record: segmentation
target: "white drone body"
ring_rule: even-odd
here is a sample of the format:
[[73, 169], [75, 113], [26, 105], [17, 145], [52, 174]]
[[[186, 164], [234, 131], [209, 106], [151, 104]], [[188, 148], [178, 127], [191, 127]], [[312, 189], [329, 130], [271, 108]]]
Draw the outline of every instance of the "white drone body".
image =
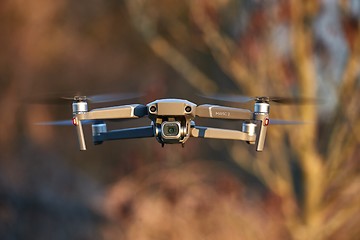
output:
[[[154, 101], [146, 105], [138, 104], [126, 105], [103, 108], [97, 108], [89, 111], [86, 97], [74, 97], [72, 105], [73, 113], [73, 123], [76, 127], [79, 142], [80, 150], [86, 150], [85, 140], [82, 125], [90, 122], [92, 125], [93, 144], [100, 144], [106, 141], [124, 139], [155, 137], [162, 146], [166, 144], [183, 144], [191, 137], [202, 138], [225, 139], [245, 141], [250, 144], [256, 144], [256, 151], [263, 151], [267, 128], [270, 122], [269, 117], [269, 102], [271, 99], [264, 97], [255, 98], [254, 111], [246, 109], [237, 108], [206, 104], [202, 105], [197, 105], [189, 101], [180, 99], [163, 99]], [[200, 126], [195, 125], [196, 117], [204, 118], [242, 120], [242, 130], [233, 130]], [[122, 119], [133, 119], [147, 117], [151, 120], [149, 126], [112, 130], [107, 130], [106, 121]]]

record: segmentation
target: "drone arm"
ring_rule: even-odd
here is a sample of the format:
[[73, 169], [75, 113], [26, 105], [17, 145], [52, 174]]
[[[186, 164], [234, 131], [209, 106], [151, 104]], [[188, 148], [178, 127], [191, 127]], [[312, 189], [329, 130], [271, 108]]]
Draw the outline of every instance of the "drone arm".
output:
[[95, 144], [100, 144], [104, 141], [114, 140], [125, 139], [141, 138], [154, 137], [154, 133], [153, 126], [144, 126], [146, 127], [130, 128], [102, 132], [95, 134], [93, 134], [93, 140]]
[[227, 107], [214, 105], [204, 104], [205, 105], [200, 105], [196, 107], [196, 116], [206, 118], [228, 119], [243, 120], [249, 120], [253, 118], [253, 114], [250, 110], [237, 108]]
[[259, 129], [257, 141], [256, 146], [256, 151], [263, 151], [267, 130], [267, 129], [269, 122], [268, 114], [264, 113], [257, 113], [259, 114], [254, 114], [254, 118], [259, 121], [260, 129]]
[[232, 140], [238, 140], [247, 141], [251, 143], [254, 143], [256, 139], [256, 135], [250, 135], [244, 132], [236, 130], [232, 130], [215, 128], [205, 127], [199, 126], [195, 126], [191, 128], [191, 137], [204, 138], [227, 139]]
[[117, 106], [115, 107], [101, 108], [90, 110], [92, 111], [76, 114], [76, 116], [80, 120], [96, 120], [117, 119], [124, 119], [139, 118], [147, 115], [147, 107], [143, 105], [138, 104], [135, 104], [131, 105]]
[[73, 119], [74, 123], [76, 123], [77, 135], [78, 135], [79, 147], [81, 151], [85, 151], [86, 150], [86, 146], [84, 134], [82, 126], [81, 121], [80, 121], [76, 118]]
[[85, 141], [84, 134], [82, 126], [82, 121], [87, 120], [95, 120], [118, 119], [124, 119], [139, 118], [147, 115], [147, 107], [143, 105], [137, 104], [132, 105], [116, 106], [117, 107], [100, 108], [87, 112], [78, 112], [74, 114], [73, 120], [73, 124], [76, 126], [79, 143], [80, 150], [86, 150], [86, 146]]

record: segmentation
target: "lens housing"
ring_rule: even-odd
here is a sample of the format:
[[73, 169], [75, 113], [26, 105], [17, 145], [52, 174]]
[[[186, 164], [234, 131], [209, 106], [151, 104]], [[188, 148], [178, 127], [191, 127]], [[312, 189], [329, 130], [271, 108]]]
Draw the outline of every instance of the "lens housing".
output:
[[181, 135], [181, 126], [180, 122], [176, 121], [170, 121], [172, 122], [166, 121], [161, 124], [161, 134], [164, 139], [180, 139]]

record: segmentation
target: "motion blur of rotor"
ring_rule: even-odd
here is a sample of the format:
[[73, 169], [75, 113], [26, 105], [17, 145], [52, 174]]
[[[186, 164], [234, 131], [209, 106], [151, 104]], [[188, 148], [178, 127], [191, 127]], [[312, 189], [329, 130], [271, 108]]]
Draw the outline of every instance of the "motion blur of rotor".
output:
[[303, 121], [286, 120], [274, 119], [270, 119], [269, 122], [270, 125], [298, 125], [309, 124], [309, 122]]
[[67, 96], [63, 96], [59, 94], [51, 94], [40, 96], [29, 97], [25, 99], [27, 103], [38, 104], [68, 104], [72, 102], [75, 102], [86, 101], [90, 103], [107, 103], [127, 100], [134, 99], [138, 98], [142, 96], [142, 94], [134, 93], [112, 93], [104, 94], [88, 95], [84, 95], [79, 93], [75, 93], [72, 97]]
[[239, 95], [221, 94], [215, 94], [213, 95], [203, 95], [201, 96], [208, 99], [217, 100], [230, 102], [241, 103], [245, 103], [253, 101], [261, 103], [268, 103], [272, 102], [282, 104], [315, 104], [319, 103], [319, 100], [314, 98], [294, 97], [285, 97], [261, 96], [251, 97]]
[[[72, 126], [74, 125], [73, 120], [59, 120], [57, 121], [52, 121], [40, 122], [36, 123], [36, 125], [43, 126]], [[96, 121], [92, 120], [86, 120], [82, 122], [83, 125], [87, 125], [96, 123]]]

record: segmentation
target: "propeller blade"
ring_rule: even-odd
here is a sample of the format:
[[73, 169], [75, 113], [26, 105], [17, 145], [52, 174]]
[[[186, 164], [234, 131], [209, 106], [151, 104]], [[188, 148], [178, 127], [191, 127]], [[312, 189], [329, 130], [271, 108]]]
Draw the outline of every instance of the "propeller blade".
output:
[[[58, 121], [53, 121], [43, 122], [35, 123], [35, 125], [42, 126], [73, 126], [73, 121], [71, 120], [60, 120]], [[84, 125], [92, 124], [96, 122], [93, 120], [84, 120], [80, 122]]]
[[30, 97], [25, 99], [26, 102], [33, 104], [68, 104], [72, 102], [77, 98], [81, 98], [88, 101], [92, 103], [100, 103], [113, 102], [131, 99], [134, 99], [142, 96], [142, 94], [134, 93], [115, 93], [107, 94], [91, 95], [87, 96], [77, 93], [70, 97], [68, 96], [60, 96], [57, 94], [53, 94], [45, 95], [37, 97]]
[[219, 94], [215, 94], [213, 95], [200, 95], [201, 97], [209, 99], [216, 100], [232, 102], [244, 103], [249, 102], [255, 99], [255, 98], [239, 95], [235, 95]]
[[238, 95], [217, 94], [213, 95], [207, 95], [209, 96], [200, 95], [203, 97], [209, 99], [239, 103], [246, 103], [251, 101], [262, 102], [273, 102], [281, 104], [315, 104], [319, 103], [319, 99], [312, 98], [292, 97], [273, 97], [263, 96], [251, 97], [239, 95]]
[[87, 98], [90, 102], [95, 103], [99, 103], [112, 102], [124, 100], [133, 99], [140, 97], [141, 97], [141, 94], [131, 93], [126, 93], [118, 94], [114, 93], [116, 94], [105, 94], [88, 96]]
[[[32, 97], [26, 98], [23, 100], [27, 103], [34, 104], [53, 104], [60, 105], [69, 104], [69, 99], [59, 97], [49, 96], [42, 96], [38, 97]], [[73, 99], [74, 98], [70, 99], [73, 100]]]
[[303, 98], [297, 97], [293, 98], [289, 97], [269, 97], [268, 99], [273, 102], [283, 104], [315, 104], [319, 103], [319, 99], [311, 98]]
[[273, 119], [269, 119], [269, 124], [272, 125], [296, 125], [309, 124], [309, 122], [300, 121], [286, 120]]

